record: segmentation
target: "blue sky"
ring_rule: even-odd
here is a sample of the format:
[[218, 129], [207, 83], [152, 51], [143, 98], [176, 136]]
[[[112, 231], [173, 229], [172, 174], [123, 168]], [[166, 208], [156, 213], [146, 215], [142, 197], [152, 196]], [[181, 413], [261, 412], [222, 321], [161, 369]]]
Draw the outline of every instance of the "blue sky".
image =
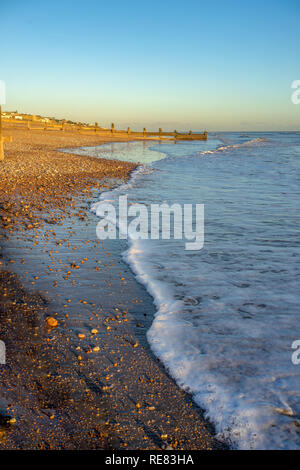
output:
[[31, 0], [0, 0], [0, 28], [2, 41], [0, 67], [0, 79], [6, 81], [7, 95], [6, 109], [91, 122], [97, 121], [104, 126], [115, 121], [116, 127], [181, 129], [236, 130], [300, 130], [300, 107], [291, 103], [291, 82], [300, 78], [300, 0], [228, 1], [122, 1], [66, 0], [47, 2]]

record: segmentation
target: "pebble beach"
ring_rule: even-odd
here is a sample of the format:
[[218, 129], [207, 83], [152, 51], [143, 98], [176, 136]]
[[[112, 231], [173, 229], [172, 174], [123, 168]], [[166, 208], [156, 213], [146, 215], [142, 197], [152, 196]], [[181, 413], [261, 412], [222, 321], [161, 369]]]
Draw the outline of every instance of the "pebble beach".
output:
[[124, 249], [124, 240], [98, 241], [95, 231], [97, 217], [90, 212], [91, 203], [99, 197], [100, 192], [125, 182], [136, 167], [133, 163], [102, 159], [62, 152], [56, 149], [93, 146], [112, 141], [124, 141], [124, 136], [98, 136], [67, 132], [18, 129], [6, 127], [3, 135], [12, 135], [12, 143], [5, 143], [5, 159], [1, 164], [1, 271], [0, 338], [6, 345], [6, 364], [0, 366], [0, 449], [190, 449], [218, 449], [224, 447], [214, 438], [214, 428], [204, 419], [202, 410], [194, 404], [189, 394], [178, 387], [158, 359], [152, 355], [145, 335], [151, 325], [155, 309], [150, 296], [122, 260], [121, 254]]

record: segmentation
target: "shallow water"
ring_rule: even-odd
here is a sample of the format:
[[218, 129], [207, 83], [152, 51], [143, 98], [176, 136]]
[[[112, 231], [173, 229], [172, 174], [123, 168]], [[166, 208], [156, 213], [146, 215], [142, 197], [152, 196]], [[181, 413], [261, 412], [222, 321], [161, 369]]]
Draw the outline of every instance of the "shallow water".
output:
[[[108, 144], [83, 151], [96, 156], [142, 162], [129, 183], [101, 196], [102, 200], [115, 201], [120, 194], [127, 194], [129, 202], [138, 202], [146, 204], [167, 202], [205, 204], [205, 247], [199, 251], [185, 251], [185, 240], [129, 240], [129, 249], [124, 255], [137, 277], [154, 297], [157, 312], [148, 334], [148, 340], [154, 352], [164, 363], [179, 385], [192, 393], [196, 402], [207, 411], [207, 416], [215, 424], [218, 436], [239, 448], [300, 448], [300, 366], [292, 363], [292, 341], [300, 339], [299, 322], [299, 257], [300, 133], [263, 133], [255, 134], [225, 133], [211, 136], [207, 142], [153, 143]], [[97, 212], [99, 205], [95, 204], [92, 209]]]

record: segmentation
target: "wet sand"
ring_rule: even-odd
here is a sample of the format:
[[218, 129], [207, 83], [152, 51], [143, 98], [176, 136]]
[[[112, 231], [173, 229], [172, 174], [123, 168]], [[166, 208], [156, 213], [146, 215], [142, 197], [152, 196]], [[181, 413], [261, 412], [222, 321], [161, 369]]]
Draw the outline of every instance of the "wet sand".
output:
[[[99, 219], [89, 211], [91, 202], [98, 199], [103, 180], [108, 188], [127, 178], [135, 165], [58, 153], [53, 149], [64, 146], [88, 145], [86, 136], [63, 136], [64, 142], [57, 141], [58, 137], [41, 134], [32, 145], [32, 136], [23, 131], [20, 140], [8, 145], [8, 159], [4, 166], [7, 179], [17, 164], [25, 146], [27, 154], [22, 161], [41, 159], [46, 168], [54, 160], [59, 174], [61, 161], [70, 159], [72, 163], [64, 162], [66, 184], [44, 186], [44, 197], [37, 196], [36, 185], [30, 192], [28, 183], [39, 175], [39, 162], [32, 162], [36, 176], [27, 175], [26, 165], [21, 168], [15, 187], [2, 186], [1, 196], [3, 228], [2, 255], [0, 322], [0, 337], [7, 345], [7, 364], [0, 366], [0, 449], [211, 449], [224, 447], [215, 440], [213, 427], [204, 419], [202, 412], [192, 401], [189, 395], [177, 387], [162, 365], [151, 353], [145, 335], [155, 312], [151, 297], [135, 279], [128, 266], [122, 261], [121, 254], [126, 248], [126, 241], [98, 241], [95, 231]], [[48, 317], [58, 320], [54, 329], [47, 326]], [[27, 213], [20, 210], [26, 197]], [[2, 206], [15, 203], [5, 211]], [[75, 177], [76, 183], [69, 185]], [[76, 139], [73, 143], [66, 141]]]

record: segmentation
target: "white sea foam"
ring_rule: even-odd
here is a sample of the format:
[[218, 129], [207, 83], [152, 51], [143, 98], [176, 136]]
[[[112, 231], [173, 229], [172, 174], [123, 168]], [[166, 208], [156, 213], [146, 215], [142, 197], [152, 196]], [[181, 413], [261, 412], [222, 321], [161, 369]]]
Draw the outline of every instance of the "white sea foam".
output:
[[[147, 336], [154, 353], [161, 359], [179, 385], [193, 394], [195, 400], [206, 412], [207, 417], [215, 424], [218, 437], [241, 449], [299, 448], [300, 402], [299, 398], [300, 368], [291, 363], [291, 342], [300, 338], [298, 326], [299, 312], [299, 239], [297, 235], [297, 199], [299, 195], [300, 168], [296, 156], [300, 146], [299, 136], [286, 136], [284, 151], [280, 151], [280, 142], [275, 133], [269, 141], [270, 136], [256, 136], [245, 143], [235, 135], [226, 136], [227, 144], [216, 149], [210, 148], [200, 152], [195, 143], [173, 146], [165, 144], [164, 148], [169, 157], [149, 167], [140, 166], [128, 183], [112, 191], [102, 194], [100, 204], [105, 200], [112, 201], [125, 192], [133, 202], [197, 202], [206, 204], [206, 243], [201, 253], [186, 253], [181, 240], [129, 240], [129, 247], [123, 256], [138, 278], [153, 297], [157, 312]], [[97, 213], [98, 202], [91, 208]], [[226, 151], [226, 165], [222, 156]]]
[[259, 137], [259, 138], [252, 139], [247, 141], [232, 145], [228, 144], [227, 139], [224, 143], [226, 144], [220, 146], [216, 149], [208, 150], [199, 152], [199, 154], [203, 155], [208, 154], [214, 154], [218, 152], [223, 152], [241, 148], [255, 145], [259, 145], [263, 143], [267, 143], [268, 141], [267, 139], [263, 137]]

